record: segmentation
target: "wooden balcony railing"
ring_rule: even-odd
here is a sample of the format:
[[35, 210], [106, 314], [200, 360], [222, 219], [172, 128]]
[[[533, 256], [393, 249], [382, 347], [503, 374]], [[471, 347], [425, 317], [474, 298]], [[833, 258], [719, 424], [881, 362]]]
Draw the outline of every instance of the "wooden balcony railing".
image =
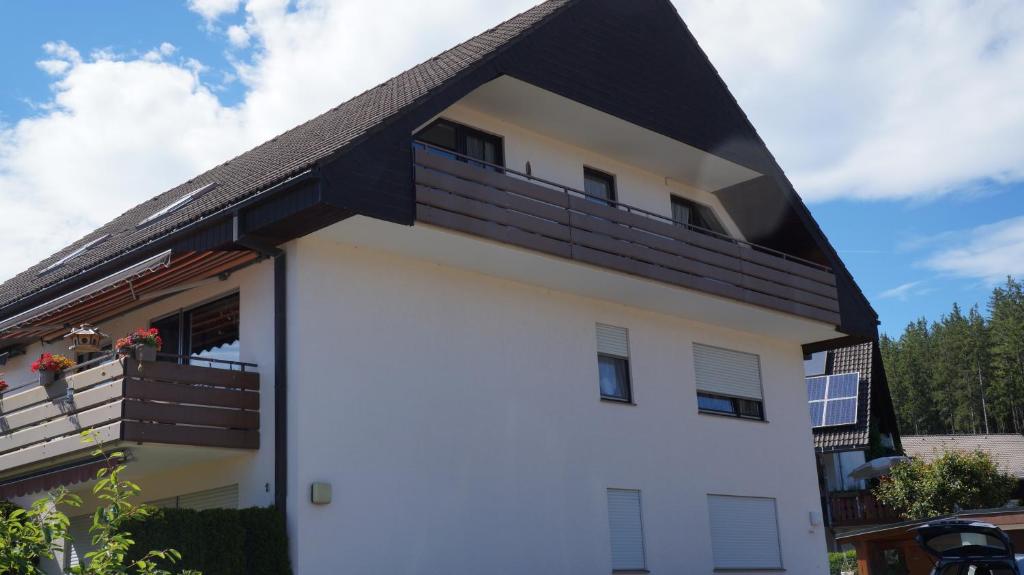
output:
[[835, 277], [831, 269], [786, 254], [672, 221], [668, 218], [616, 202], [595, 201], [584, 192], [501, 167], [438, 151], [426, 144], [416, 143], [414, 153], [418, 221], [622, 272], [838, 325], [839, 315]]
[[870, 491], [865, 491], [839, 492], [833, 492], [828, 495], [831, 526], [839, 527], [848, 527], [892, 523], [904, 520], [896, 512], [880, 503]]
[[165, 362], [139, 362], [128, 358], [108, 361], [59, 379], [49, 387], [30, 385], [0, 394], [0, 476], [16, 475], [20, 470], [44, 463], [63, 461], [77, 453], [96, 448], [82, 442], [81, 432], [92, 428], [103, 443], [115, 443], [119, 441], [246, 449], [257, 449], [259, 445], [259, 374], [252, 371], [234, 371]]

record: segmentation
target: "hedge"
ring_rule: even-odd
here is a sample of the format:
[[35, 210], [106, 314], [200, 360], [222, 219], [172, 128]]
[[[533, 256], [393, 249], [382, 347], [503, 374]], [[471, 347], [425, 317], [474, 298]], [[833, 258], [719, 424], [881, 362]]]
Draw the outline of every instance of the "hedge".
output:
[[839, 575], [842, 571], [847, 570], [857, 572], [856, 559], [856, 552], [852, 550], [843, 552], [833, 552], [829, 553], [830, 575]]
[[162, 509], [145, 521], [133, 524], [127, 528], [135, 542], [132, 550], [140, 555], [151, 549], [173, 548], [181, 552], [182, 559], [175, 569], [196, 569], [207, 575], [291, 575], [292, 571], [288, 558], [288, 543], [284, 518], [274, 507], [262, 508], [255, 507], [243, 509], [215, 509], [199, 511], [184, 509]]

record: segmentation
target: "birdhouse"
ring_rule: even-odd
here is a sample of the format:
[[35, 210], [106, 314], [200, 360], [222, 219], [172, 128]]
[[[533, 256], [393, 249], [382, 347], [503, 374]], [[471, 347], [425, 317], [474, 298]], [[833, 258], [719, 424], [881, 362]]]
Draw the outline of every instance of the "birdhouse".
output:
[[88, 324], [83, 324], [77, 328], [72, 329], [70, 333], [65, 336], [65, 338], [71, 338], [70, 350], [77, 354], [97, 352], [101, 351], [101, 341], [107, 336], [94, 327]]

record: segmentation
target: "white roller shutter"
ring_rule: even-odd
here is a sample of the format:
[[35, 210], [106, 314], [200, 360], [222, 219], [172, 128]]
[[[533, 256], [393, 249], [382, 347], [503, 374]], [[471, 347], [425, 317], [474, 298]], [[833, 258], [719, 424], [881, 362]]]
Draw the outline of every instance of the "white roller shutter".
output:
[[223, 508], [224, 509], [237, 509], [239, 504], [238, 485], [234, 484], [229, 486], [183, 495], [178, 497], [178, 508], [200, 510]]
[[623, 358], [629, 358], [628, 332], [626, 328], [619, 327], [602, 324], [597, 324], [596, 327], [598, 353]]
[[759, 355], [694, 343], [693, 347], [697, 390], [728, 396], [762, 400], [762, 391]]
[[69, 530], [70, 541], [66, 541], [64, 547], [64, 563], [65, 569], [82, 565], [87, 552], [92, 551], [91, 536], [89, 530], [92, 525], [92, 514], [84, 516], [76, 517], [70, 519]]
[[645, 569], [645, 557], [641, 507], [640, 492], [636, 490], [614, 489], [608, 489], [607, 494], [613, 570], [640, 570]]
[[708, 495], [708, 503], [714, 568], [719, 569], [782, 569], [782, 562], [775, 499], [767, 498]]

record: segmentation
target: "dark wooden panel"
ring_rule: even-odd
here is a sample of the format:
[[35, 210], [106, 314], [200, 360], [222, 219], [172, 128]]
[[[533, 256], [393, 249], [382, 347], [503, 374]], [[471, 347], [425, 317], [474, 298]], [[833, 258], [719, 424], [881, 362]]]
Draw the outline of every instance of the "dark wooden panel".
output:
[[425, 187], [448, 191], [478, 200], [530, 214], [564, 224], [569, 224], [569, 213], [567, 208], [550, 202], [533, 199], [513, 193], [504, 193], [500, 190], [437, 171], [417, 166], [416, 177], [418, 201], [422, 202], [420, 188]]
[[431, 207], [420, 203], [417, 207], [417, 220], [421, 222], [431, 224], [482, 237], [567, 258], [571, 257], [570, 245], [565, 242], [486, 221], [476, 219]]
[[160, 401], [242, 409], [259, 410], [259, 393], [213, 388], [206, 388], [177, 383], [149, 381], [132, 378], [125, 378], [125, 397], [132, 399]]
[[122, 425], [122, 436], [124, 440], [143, 443], [147, 442], [205, 447], [216, 447], [250, 449], [259, 449], [259, 432], [252, 430], [221, 429], [129, 421], [124, 421]]
[[418, 199], [421, 203], [451, 212], [518, 228], [530, 232], [536, 233], [564, 241], [568, 241], [570, 237], [569, 227], [555, 222], [490, 204], [452, 194], [445, 191], [421, 187], [418, 191]]
[[542, 201], [564, 208], [568, 206], [568, 198], [564, 192], [545, 187], [495, 171], [485, 169], [435, 154], [419, 148], [416, 155], [416, 162], [423, 166], [455, 175], [460, 178], [502, 190], [510, 191], [523, 196]]
[[260, 416], [258, 412], [189, 405], [133, 401], [127, 401], [124, 405], [124, 418], [130, 420], [148, 421], [171, 424], [201, 425], [205, 426], [240, 429], [259, 429]]
[[259, 390], [259, 374], [255, 372], [245, 372], [179, 364], [167, 362], [136, 362], [128, 359], [126, 373], [130, 377], [153, 380], [168, 381], [184, 383], [194, 383], [214, 386], [250, 390]]

